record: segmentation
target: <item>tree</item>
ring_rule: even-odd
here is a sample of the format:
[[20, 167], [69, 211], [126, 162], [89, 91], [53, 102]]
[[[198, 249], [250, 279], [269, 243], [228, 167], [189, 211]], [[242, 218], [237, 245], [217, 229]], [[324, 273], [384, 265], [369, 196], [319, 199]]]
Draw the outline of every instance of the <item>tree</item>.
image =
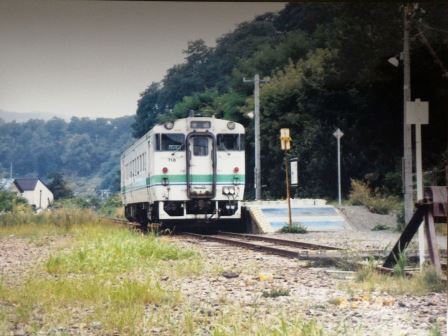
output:
[[55, 199], [68, 198], [73, 197], [73, 192], [68, 186], [62, 175], [58, 173], [53, 173], [48, 177], [52, 179], [50, 183], [49, 182], [48, 187], [52, 192], [53, 194]]

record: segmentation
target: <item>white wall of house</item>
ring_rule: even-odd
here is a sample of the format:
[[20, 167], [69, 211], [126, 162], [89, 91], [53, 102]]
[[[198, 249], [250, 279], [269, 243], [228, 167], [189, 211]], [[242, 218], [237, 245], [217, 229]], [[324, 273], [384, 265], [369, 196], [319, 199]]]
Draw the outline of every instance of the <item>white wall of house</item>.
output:
[[45, 209], [52, 203], [54, 198], [52, 192], [39, 180], [36, 184], [35, 190], [25, 191], [22, 193], [22, 197], [26, 199], [30, 205], [34, 205], [37, 210], [41, 209]]

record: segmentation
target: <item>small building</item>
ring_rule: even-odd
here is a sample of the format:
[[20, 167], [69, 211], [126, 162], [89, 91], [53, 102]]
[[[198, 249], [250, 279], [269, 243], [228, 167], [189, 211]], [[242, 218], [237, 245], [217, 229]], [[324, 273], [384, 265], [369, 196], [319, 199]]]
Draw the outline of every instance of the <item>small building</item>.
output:
[[40, 179], [36, 178], [18, 178], [14, 180], [14, 184], [17, 188], [19, 192], [21, 197], [25, 198], [31, 206], [32, 206], [38, 211], [48, 208], [52, 203], [54, 199], [53, 193], [49, 189]]

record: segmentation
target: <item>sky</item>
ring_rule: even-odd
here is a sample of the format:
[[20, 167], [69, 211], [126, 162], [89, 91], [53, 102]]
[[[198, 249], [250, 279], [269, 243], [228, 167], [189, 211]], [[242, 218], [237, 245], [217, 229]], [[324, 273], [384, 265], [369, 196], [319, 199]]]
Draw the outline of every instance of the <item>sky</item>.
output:
[[0, 0], [0, 109], [12, 112], [36, 112], [47, 113], [66, 118], [70, 116], [89, 117], [115, 117], [134, 114], [140, 94], [152, 81], [161, 81], [167, 69], [185, 60], [181, 50], [186, 49], [188, 41], [202, 38], [210, 46], [214, 46], [216, 38], [231, 31], [239, 24], [265, 12], [278, 11], [284, 7], [283, 3], [189, 2], [51, 1], [47, 0], [30, 1], [13, 0]]

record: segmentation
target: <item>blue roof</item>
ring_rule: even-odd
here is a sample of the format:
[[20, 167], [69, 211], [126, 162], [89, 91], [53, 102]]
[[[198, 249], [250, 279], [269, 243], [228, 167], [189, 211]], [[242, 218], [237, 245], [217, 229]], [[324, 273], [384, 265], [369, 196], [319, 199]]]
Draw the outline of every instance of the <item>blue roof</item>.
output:
[[14, 182], [17, 187], [21, 193], [22, 192], [27, 191], [34, 190], [39, 179], [37, 178], [19, 178], [14, 180]]

